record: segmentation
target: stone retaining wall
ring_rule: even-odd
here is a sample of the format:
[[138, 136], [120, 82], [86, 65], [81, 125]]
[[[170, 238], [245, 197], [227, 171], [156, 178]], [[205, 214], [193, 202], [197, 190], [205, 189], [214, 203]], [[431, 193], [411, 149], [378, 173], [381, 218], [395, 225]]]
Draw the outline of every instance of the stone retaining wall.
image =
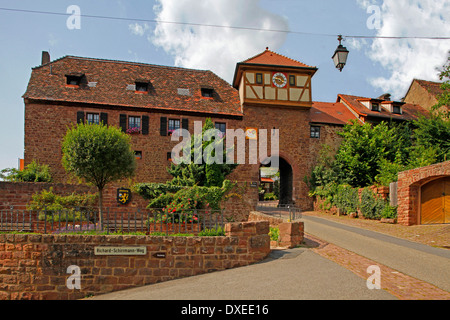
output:
[[[33, 300], [66, 300], [83, 298], [90, 295], [96, 295], [139, 286], [226, 269], [244, 266], [263, 260], [270, 252], [269, 223], [265, 221], [257, 222], [234, 223], [225, 225], [226, 237], [184, 237], [68, 235], [0, 234], [0, 300], [16, 300], [20, 299]], [[94, 248], [99, 247], [146, 247], [146, 255], [94, 255]], [[81, 273], [80, 280], [80, 289], [68, 289], [68, 283], [72, 283], [73, 275], [67, 271], [70, 266], [78, 266]]]

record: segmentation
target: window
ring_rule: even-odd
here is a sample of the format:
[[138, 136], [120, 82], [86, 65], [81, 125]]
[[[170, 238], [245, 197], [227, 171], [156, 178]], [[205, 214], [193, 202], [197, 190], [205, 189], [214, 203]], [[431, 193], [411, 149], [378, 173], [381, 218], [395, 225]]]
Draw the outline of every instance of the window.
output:
[[310, 133], [310, 137], [313, 138], [320, 138], [320, 127], [316, 126], [311, 126]]
[[217, 123], [215, 123], [215, 128], [221, 132], [221, 133], [226, 134], [226, 123], [215, 122]]
[[401, 107], [399, 106], [395, 106], [394, 104], [393, 109], [393, 113], [397, 114], [401, 114]]
[[168, 132], [170, 136], [175, 130], [180, 129], [180, 120], [178, 119], [169, 119], [168, 124]]
[[379, 106], [379, 104], [377, 103], [372, 103], [372, 111], [380, 111]]
[[290, 75], [289, 78], [289, 82], [290, 86], [296, 86], [296, 76], [294, 75]]
[[67, 85], [74, 86], [79, 86], [81, 82], [81, 76], [68, 75], [66, 76], [67, 80]]
[[100, 118], [99, 114], [89, 113], [87, 113], [86, 118], [87, 123], [90, 124], [99, 124], [100, 122]]
[[137, 160], [141, 160], [142, 158], [142, 151], [135, 151], [135, 157]]
[[171, 156], [172, 158], [172, 152], [167, 152], [167, 161], [172, 161]]
[[140, 129], [141, 127], [141, 118], [139, 117], [131, 116], [129, 117], [128, 118], [128, 129]]
[[148, 92], [149, 88], [149, 84], [148, 83], [140, 82], [136, 82], [136, 92], [145, 93], [143, 92]]
[[263, 82], [263, 77], [262, 73], [257, 73], [256, 76], [256, 83], [258, 84], [262, 84]]
[[202, 88], [201, 91], [202, 97], [211, 98], [213, 97], [214, 93], [214, 89], [208, 88]]

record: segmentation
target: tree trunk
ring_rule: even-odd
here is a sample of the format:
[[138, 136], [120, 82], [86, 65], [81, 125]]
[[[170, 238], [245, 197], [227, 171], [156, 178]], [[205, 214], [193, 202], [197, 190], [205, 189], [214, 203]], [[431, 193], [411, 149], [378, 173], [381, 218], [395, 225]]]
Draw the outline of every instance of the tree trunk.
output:
[[99, 188], [98, 190], [99, 198], [99, 222], [101, 230], [103, 231], [103, 188]]

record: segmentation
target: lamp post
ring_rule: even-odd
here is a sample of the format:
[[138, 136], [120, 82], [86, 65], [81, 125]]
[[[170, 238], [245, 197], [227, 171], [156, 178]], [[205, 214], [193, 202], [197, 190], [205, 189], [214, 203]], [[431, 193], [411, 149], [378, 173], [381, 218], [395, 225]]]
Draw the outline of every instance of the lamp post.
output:
[[332, 58], [337, 69], [339, 69], [341, 73], [346, 63], [349, 52], [346, 47], [344, 47], [341, 43], [342, 39], [343, 41], [342, 34], [338, 36], [339, 45], [336, 50]]

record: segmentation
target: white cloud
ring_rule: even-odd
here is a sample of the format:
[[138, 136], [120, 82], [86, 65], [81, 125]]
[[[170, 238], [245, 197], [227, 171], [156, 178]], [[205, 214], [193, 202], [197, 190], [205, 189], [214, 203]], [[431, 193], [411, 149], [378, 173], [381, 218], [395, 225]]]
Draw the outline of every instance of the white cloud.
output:
[[[437, 68], [441, 68], [446, 60], [450, 45], [450, 40], [433, 40], [411, 39], [394, 40], [388, 39], [375, 39], [367, 53], [370, 59], [378, 63], [390, 73], [390, 77], [382, 77], [370, 79], [371, 84], [375, 87], [391, 93], [396, 99], [403, 98], [411, 82], [414, 78], [439, 81]], [[381, 9], [381, 27], [375, 35], [380, 36], [434, 37], [450, 37], [450, 2], [439, 0], [384, 0]], [[373, 1], [357, 0], [360, 5], [373, 4]]]
[[139, 36], [143, 36], [145, 33], [149, 28], [148, 24], [144, 23], [146, 24], [133, 23], [135, 24], [130, 24], [129, 27], [130, 31], [134, 34]]
[[[230, 83], [237, 63], [263, 51], [268, 47], [272, 50], [277, 50], [285, 41], [287, 33], [281, 33], [225, 28], [199, 26], [164, 23], [159, 22], [149, 39], [155, 45], [161, 47], [174, 58], [176, 66], [198, 69], [206, 69], [211, 70]], [[154, 8], [158, 21], [164, 21], [225, 26], [283, 30], [289, 30], [287, 19], [264, 10], [260, 5], [260, 0], [219, 0], [209, 1], [187, 0], [158, 0], [158, 4]]]

